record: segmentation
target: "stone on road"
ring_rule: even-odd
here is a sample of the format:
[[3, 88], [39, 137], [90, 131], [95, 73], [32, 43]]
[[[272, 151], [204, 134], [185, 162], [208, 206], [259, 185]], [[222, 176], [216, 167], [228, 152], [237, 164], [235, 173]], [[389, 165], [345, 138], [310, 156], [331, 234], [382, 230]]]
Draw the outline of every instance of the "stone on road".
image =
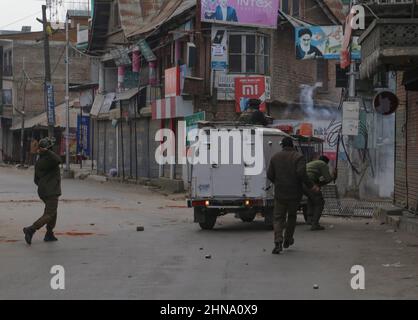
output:
[[[44, 229], [35, 233], [31, 246], [26, 246], [21, 229], [30, 224], [42, 214], [43, 206], [37, 196], [31, 171], [22, 171], [12, 168], [0, 168], [0, 299], [268, 299], [401, 299], [418, 297], [418, 238], [401, 232], [389, 233], [385, 227], [371, 220], [323, 217], [326, 230], [316, 233], [310, 232], [308, 227], [300, 222], [297, 227], [294, 246], [278, 255], [272, 255], [273, 232], [265, 227], [263, 221], [257, 218], [253, 223], [244, 223], [230, 215], [222, 216], [213, 231], [202, 231], [193, 221], [193, 210], [184, 207], [184, 197], [170, 198], [145, 187], [94, 182], [90, 180], [63, 180], [63, 195], [59, 204], [56, 234], [60, 241], [53, 243], [43, 243]], [[65, 269], [65, 290], [51, 290], [51, 267], [59, 265]], [[353, 290], [351, 268], [356, 265], [363, 266], [365, 271], [365, 290]], [[147, 232], [137, 232], [136, 226], [144, 227]]]

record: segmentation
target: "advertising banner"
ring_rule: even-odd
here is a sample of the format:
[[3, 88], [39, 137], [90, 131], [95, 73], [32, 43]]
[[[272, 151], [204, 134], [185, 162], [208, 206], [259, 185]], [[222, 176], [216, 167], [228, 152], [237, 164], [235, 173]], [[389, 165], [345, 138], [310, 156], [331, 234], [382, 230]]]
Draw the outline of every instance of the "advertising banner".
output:
[[48, 110], [47, 114], [48, 118], [48, 125], [56, 126], [55, 125], [55, 105], [54, 92], [54, 88], [52, 84], [50, 83], [46, 83], [46, 90], [47, 106]]
[[261, 100], [260, 111], [266, 112], [266, 82], [265, 77], [241, 77], [235, 79], [235, 92], [236, 108], [236, 112], [241, 113], [247, 109], [249, 100], [253, 98]]
[[200, 121], [204, 121], [206, 119], [204, 110], [203, 112], [194, 113], [193, 115], [187, 116], [183, 119], [186, 121], [186, 137], [187, 145], [191, 144], [190, 143], [190, 141], [188, 139], [188, 134], [192, 129], [196, 129], [198, 128], [198, 124], [196, 124]]
[[85, 156], [90, 156], [90, 117], [88, 116], [84, 116], [78, 115], [77, 118], [77, 154], [81, 154]]
[[277, 29], [277, 23], [279, 4], [279, 0], [202, 0], [201, 16], [201, 20], [205, 22], [240, 25], [245, 26], [252, 26]]
[[228, 59], [227, 36], [227, 31], [225, 28], [217, 26], [212, 26], [212, 48], [211, 52], [212, 64], [212, 70], [219, 70], [223, 71], [227, 69], [228, 65]]
[[300, 60], [319, 59], [340, 59], [340, 53], [342, 49], [343, 39], [343, 31], [342, 26], [315, 26], [311, 27], [295, 27], [296, 59]]

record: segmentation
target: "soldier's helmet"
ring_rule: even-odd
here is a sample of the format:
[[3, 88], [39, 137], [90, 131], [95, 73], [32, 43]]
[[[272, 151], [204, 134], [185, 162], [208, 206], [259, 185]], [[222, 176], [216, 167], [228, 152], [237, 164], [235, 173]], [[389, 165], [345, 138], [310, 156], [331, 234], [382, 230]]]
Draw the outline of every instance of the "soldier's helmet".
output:
[[42, 148], [46, 149], [50, 149], [54, 146], [55, 140], [54, 138], [50, 139], [51, 138], [44, 138], [39, 141], [39, 147]]

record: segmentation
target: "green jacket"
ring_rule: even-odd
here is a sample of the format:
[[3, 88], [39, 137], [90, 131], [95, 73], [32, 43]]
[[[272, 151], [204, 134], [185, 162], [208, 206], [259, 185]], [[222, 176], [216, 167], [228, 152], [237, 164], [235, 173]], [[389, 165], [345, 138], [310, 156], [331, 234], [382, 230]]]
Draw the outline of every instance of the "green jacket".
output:
[[35, 171], [34, 182], [38, 187], [38, 194], [40, 198], [45, 198], [53, 196], [61, 196], [61, 177], [59, 165], [61, 162], [60, 156], [49, 150], [40, 154], [39, 159], [35, 165]]
[[330, 174], [328, 164], [321, 160], [316, 160], [308, 163], [306, 167], [308, 178], [314, 183], [320, 186], [323, 186], [333, 181], [334, 177]]
[[310, 189], [313, 185], [306, 173], [306, 162], [304, 156], [298, 152], [294, 148], [286, 147], [282, 151], [275, 154], [271, 159], [267, 174], [268, 179], [274, 183], [275, 187], [275, 198], [277, 199], [301, 201], [303, 192], [303, 183]]

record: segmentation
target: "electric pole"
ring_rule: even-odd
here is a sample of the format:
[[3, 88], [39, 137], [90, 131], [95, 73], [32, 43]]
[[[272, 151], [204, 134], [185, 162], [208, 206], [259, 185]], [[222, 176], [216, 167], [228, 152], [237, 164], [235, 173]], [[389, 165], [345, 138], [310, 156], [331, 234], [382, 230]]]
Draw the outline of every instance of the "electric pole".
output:
[[23, 96], [21, 114], [22, 119], [21, 122], [21, 127], [20, 148], [20, 166], [24, 168], [24, 152], [25, 154], [24, 145], [24, 141], [25, 117], [26, 89], [26, 81], [25, 62], [25, 58], [23, 58], [23, 72], [22, 70], [23, 78]]
[[51, 85], [51, 70], [50, 61], [49, 42], [49, 38], [47, 20], [47, 16], [46, 12], [47, 8], [46, 5], [42, 5], [42, 19], [44, 38], [44, 50], [45, 72], [45, 77], [44, 92], [46, 109], [48, 121], [48, 137], [50, 138], [54, 137], [54, 124], [49, 121], [50, 117], [50, 111], [48, 106], [48, 102], [47, 85]]
[[65, 134], [66, 138], [65, 140], [66, 160], [66, 164], [64, 174], [65, 177], [68, 178], [70, 177], [70, 165], [69, 142], [69, 134], [70, 120], [69, 107], [70, 109], [69, 102], [69, 17], [67, 13], [66, 20], [66, 57], [65, 61], [66, 65], [66, 86], [65, 84], [66, 90], [65, 100], [66, 106], [66, 127]]

